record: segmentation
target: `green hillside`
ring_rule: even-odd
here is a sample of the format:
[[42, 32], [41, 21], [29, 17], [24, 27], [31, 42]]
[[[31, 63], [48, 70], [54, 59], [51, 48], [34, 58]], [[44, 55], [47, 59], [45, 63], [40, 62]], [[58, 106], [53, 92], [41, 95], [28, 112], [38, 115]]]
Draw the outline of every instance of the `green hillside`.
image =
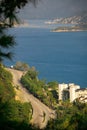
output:
[[32, 108], [30, 103], [22, 103], [18, 101], [15, 100], [15, 94], [14, 89], [12, 85], [12, 75], [7, 71], [5, 69], [1, 64], [0, 66], [0, 130], [26, 130], [32, 127], [29, 126], [29, 123], [32, 116]]
[[27, 88], [30, 93], [31, 93], [41, 101], [48, 106], [53, 109], [57, 106], [58, 102], [58, 95], [57, 91], [58, 87], [58, 83], [54, 81], [47, 83], [46, 84], [45, 80], [39, 80], [37, 76], [38, 76], [38, 72], [37, 71], [32, 69], [33, 68], [30, 68], [27, 73], [23, 76], [22, 75], [21, 82], [25, 88]]
[[[44, 127], [43, 130], [87, 130], [87, 104], [85, 103], [81, 103], [77, 100], [76, 102], [72, 103], [68, 102], [70, 101], [61, 102], [63, 101], [56, 102], [57, 100], [58, 97], [57, 96], [55, 92], [56, 90], [56, 82], [51, 82], [47, 84], [37, 78], [37, 71], [35, 70], [30, 69], [22, 78], [22, 82], [29, 91], [35, 96], [41, 100], [50, 107], [55, 108], [56, 114], [56, 119], [51, 119], [48, 123], [45, 129]], [[12, 86], [12, 76], [1, 64], [0, 67], [0, 130], [38, 130], [40, 129], [30, 125], [30, 121], [32, 117], [32, 108], [30, 103], [21, 103], [20, 101], [16, 101], [15, 98], [16, 93], [14, 91], [14, 86]], [[56, 107], [54, 107], [52, 106], [56, 103]]]

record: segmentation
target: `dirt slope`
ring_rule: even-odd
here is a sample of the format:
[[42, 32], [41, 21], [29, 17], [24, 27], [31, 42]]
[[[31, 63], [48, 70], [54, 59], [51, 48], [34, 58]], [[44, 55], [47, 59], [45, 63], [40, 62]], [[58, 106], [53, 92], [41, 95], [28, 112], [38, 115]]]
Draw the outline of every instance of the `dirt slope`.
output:
[[16, 100], [20, 100], [22, 102], [31, 102], [31, 104], [33, 108], [33, 114], [32, 118], [31, 123], [41, 128], [41, 129], [45, 127], [47, 123], [50, 118], [55, 118], [55, 113], [54, 111], [50, 109], [36, 98], [31, 94], [24, 88], [23, 87], [21, 83], [20, 84], [20, 79], [21, 77], [24, 73], [21, 71], [16, 70], [12, 69], [9, 68], [8, 70], [12, 73], [13, 77], [13, 85], [16, 86], [18, 86], [18, 89], [15, 87], [16, 95]]

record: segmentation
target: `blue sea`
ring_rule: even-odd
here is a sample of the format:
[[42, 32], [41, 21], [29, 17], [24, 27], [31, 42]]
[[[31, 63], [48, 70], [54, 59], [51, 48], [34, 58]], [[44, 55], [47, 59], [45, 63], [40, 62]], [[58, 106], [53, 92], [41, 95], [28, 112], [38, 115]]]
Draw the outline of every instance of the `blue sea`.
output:
[[13, 28], [9, 30], [9, 33], [15, 36], [15, 37], [17, 44], [12, 50], [15, 54], [13, 60], [13, 61], [4, 60], [4, 64], [8, 66], [13, 65], [18, 61], [21, 61], [26, 63], [30, 65], [31, 66], [35, 66], [36, 69], [39, 73], [39, 78], [41, 79], [45, 79], [47, 82], [52, 81], [56, 81], [59, 83], [74, 83], [79, 85], [82, 87], [87, 87], [87, 33], [86, 31], [76, 32], [50, 32], [50, 29], [52, 28], [42, 27], [33, 27], [29, 28]]

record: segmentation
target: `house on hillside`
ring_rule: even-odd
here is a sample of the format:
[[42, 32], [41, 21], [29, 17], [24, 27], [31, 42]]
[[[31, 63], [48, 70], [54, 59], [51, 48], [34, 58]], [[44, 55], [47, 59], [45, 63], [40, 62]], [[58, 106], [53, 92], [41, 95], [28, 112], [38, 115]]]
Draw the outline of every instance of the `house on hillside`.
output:
[[78, 85], [73, 84], [75, 83], [66, 84], [62, 83], [64, 84], [59, 84], [58, 89], [59, 87], [59, 100], [64, 100], [62, 101], [67, 100], [69, 99], [71, 103], [72, 102], [76, 100], [76, 99], [80, 99], [78, 100], [82, 102], [87, 102], [87, 88], [80, 88], [80, 86]]

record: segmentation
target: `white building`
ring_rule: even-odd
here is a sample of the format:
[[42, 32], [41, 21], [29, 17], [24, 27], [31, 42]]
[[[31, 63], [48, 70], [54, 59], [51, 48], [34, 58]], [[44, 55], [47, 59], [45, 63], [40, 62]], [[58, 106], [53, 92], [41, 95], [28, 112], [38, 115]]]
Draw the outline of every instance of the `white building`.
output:
[[64, 84], [59, 84], [59, 100], [63, 100], [63, 91], [67, 89], [68, 89], [68, 85], [63, 83]]
[[74, 83], [68, 84], [66, 84], [62, 83], [64, 84], [59, 84], [58, 88], [59, 86], [59, 100], [64, 100], [62, 101], [69, 99], [70, 101], [71, 102], [72, 102], [76, 99], [78, 98], [81, 102], [87, 102], [87, 88], [82, 88], [81, 90], [79, 85], [75, 85]]

